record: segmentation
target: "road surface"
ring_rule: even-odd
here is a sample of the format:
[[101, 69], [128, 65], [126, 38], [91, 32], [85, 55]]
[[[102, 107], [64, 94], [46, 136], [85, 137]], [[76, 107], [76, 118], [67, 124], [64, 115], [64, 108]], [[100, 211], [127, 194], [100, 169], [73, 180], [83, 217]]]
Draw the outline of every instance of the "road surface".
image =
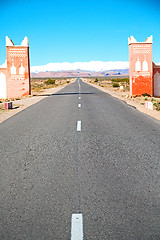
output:
[[82, 240], [133, 240], [160, 240], [160, 123], [123, 102], [79, 80], [78, 80], [57, 93], [48, 97], [36, 104], [26, 109], [0, 124], [1, 193], [0, 197], [1, 209], [1, 224], [0, 239], [5, 240], [25, 240], [57, 240], [62, 239]]

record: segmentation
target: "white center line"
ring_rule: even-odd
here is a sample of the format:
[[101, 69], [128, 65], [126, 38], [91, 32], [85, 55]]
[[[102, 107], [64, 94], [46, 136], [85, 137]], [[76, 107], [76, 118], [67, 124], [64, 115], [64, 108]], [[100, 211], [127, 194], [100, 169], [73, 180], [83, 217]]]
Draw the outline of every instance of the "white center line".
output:
[[77, 121], [77, 131], [81, 131], [81, 121]]
[[78, 107], [81, 108], [81, 104], [78, 104]]
[[81, 97], [78, 98], [81, 99]]
[[82, 214], [72, 214], [71, 227], [71, 240], [83, 240], [83, 218]]

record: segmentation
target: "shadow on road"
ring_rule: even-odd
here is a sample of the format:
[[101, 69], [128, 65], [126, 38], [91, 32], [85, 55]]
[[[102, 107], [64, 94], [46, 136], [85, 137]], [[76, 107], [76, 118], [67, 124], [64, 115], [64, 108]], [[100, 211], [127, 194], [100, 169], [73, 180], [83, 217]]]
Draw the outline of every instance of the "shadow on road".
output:
[[12, 107], [13, 108], [8, 110], [11, 110], [18, 109], [19, 107], [20, 106], [16, 106]]
[[[79, 95], [79, 93], [54, 93], [56, 94], [45, 94], [33, 95], [34, 97], [43, 96], [59, 96], [72, 95]], [[95, 93], [80, 93], [82, 95], [93, 94], [97, 94]]]

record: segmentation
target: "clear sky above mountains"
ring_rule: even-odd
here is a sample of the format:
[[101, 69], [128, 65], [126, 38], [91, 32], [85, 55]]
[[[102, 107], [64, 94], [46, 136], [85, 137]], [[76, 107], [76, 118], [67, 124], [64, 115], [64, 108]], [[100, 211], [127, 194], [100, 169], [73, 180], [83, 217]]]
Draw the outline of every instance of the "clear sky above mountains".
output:
[[19, 45], [26, 35], [29, 39], [30, 45], [30, 58], [32, 66], [43, 65], [52, 62], [84, 62], [91, 61], [128, 61], [128, 37], [132, 35], [139, 41], [145, 41], [148, 36], [153, 35], [153, 62], [160, 62], [160, 1], [152, 0], [132, 0], [128, 1], [92, 0], [53, 0], [49, 1], [27, 0], [20, 1], [0, 0], [0, 64], [4, 63], [6, 58], [5, 45], [5, 36], [9, 36], [17, 46]]

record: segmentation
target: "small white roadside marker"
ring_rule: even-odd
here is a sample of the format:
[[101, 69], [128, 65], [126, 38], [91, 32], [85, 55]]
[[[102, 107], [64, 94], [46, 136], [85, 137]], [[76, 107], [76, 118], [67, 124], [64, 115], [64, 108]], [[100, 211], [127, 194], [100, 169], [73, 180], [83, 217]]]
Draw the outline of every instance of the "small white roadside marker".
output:
[[81, 104], [78, 104], [78, 107], [81, 108]]
[[77, 131], [81, 131], [81, 121], [77, 121]]
[[83, 218], [82, 214], [72, 214], [71, 225], [71, 240], [83, 240]]

